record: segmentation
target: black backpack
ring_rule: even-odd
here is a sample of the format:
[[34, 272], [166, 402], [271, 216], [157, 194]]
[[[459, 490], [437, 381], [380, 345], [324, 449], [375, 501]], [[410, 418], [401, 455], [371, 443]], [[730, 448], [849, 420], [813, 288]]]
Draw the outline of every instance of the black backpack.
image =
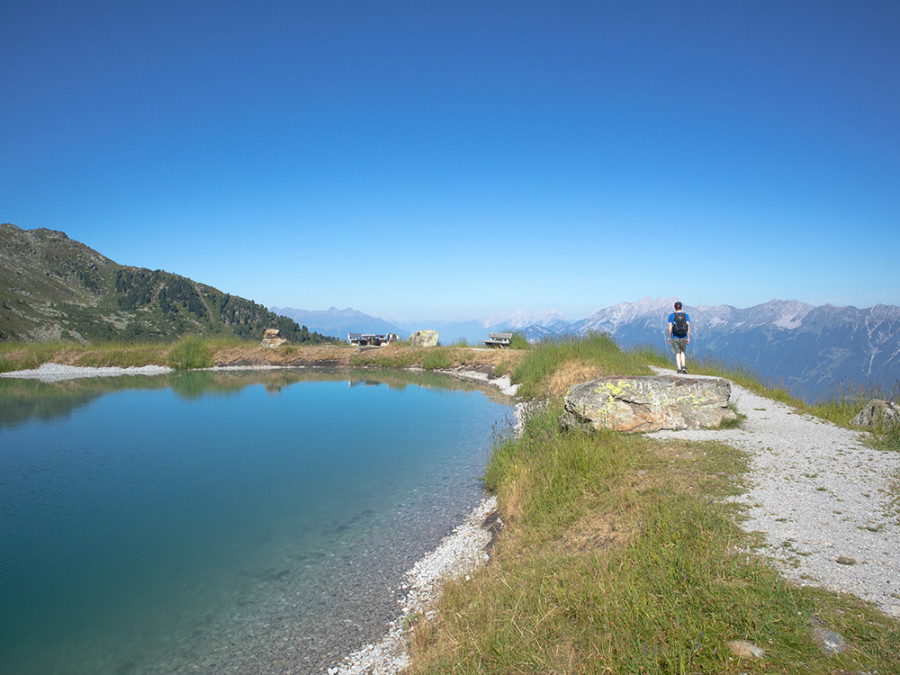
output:
[[687, 318], [685, 312], [675, 312], [673, 316], [673, 320], [672, 335], [675, 337], [682, 338], [687, 336], [688, 326]]

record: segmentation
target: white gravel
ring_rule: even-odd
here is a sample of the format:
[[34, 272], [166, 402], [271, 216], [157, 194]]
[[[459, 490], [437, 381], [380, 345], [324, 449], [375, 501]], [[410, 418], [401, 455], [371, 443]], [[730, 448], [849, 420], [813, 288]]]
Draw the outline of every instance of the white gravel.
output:
[[470, 380], [491, 384], [498, 387], [502, 393], [509, 396], [513, 396], [518, 389], [518, 385], [513, 385], [509, 376], [495, 377], [491, 377], [485, 372], [478, 371], [438, 370], [436, 372]]
[[20, 379], [35, 379], [45, 382], [53, 382], [73, 379], [120, 376], [147, 375], [158, 375], [172, 372], [171, 368], [163, 366], [150, 366], [122, 368], [118, 367], [85, 367], [73, 366], [50, 363], [44, 363], [38, 369], [14, 371], [0, 374], [0, 377]]
[[801, 585], [814, 585], [852, 594], [872, 602], [891, 615], [900, 617], [900, 517], [889, 492], [900, 471], [900, 453], [877, 450], [865, 443], [866, 433], [843, 429], [733, 384], [731, 401], [746, 419], [739, 429], [702, 431], [660, 431], [647, 436], [666, 439], [714, 440], [729, 444], [750, 453], [749, 491], [737, 500], [746, 504], [748, 519], [740, 524], [745, 530], [763, 532], [766, 543], [762, 552], [772, 557], [784, 576]]
[[490, 496], [484, 499], [451, 534], [444, 538], [438, 548], [417, 562], [405, 576], [406, 581], [401, 588], [405, 595], [400, 601], [403, 612], [401, 616], [390, 624], [388, 633], [379, 643], [368, 645], [350, 655], [340, 665], [328, 669], [328, 675], [380, 675], [401, 673], [409, 664], [409, 657], [406, 650], [406, 629], [411, 619], [417, 615], [433, 616], [434, 606], [445, 580], [460, 578], [488, 559], [485, 549], [491, 538], [491, 533], [482, 526], [485, 520], [496, 508], [496, 497]]

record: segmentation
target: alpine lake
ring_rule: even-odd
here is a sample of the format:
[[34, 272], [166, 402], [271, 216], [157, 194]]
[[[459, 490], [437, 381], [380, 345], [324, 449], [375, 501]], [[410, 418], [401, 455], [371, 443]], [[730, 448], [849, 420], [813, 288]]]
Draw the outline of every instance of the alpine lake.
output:
[[512, 422], [510, 401], [492, 387], [423, 372], [282, 369], [95, 378], [50, 383], [0, 378], [0, 672], [15, 675], [92, 675], [322, 673], [356, 648], [379, 640], [398, 613], [403, 574], [447, 535], [483, 497], [481, 478], [495, 435], [507, 433]]

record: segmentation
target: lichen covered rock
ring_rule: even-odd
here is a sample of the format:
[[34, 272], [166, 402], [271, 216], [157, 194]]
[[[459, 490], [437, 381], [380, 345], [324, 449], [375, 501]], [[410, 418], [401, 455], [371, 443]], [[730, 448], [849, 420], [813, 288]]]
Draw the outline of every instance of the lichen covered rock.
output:
[[725, 421], [736, 419], [736, 415], [729, 407], [731, 384], [722, 378], [702, 378], [663, 376], [635, 377], [607, 377], [576, 385], [570, 388], [565, 397], [565, 410], [560, 419], [561, 426], [626, 431], [648, 432], [666, 429], [705, 429], [718, 427]]

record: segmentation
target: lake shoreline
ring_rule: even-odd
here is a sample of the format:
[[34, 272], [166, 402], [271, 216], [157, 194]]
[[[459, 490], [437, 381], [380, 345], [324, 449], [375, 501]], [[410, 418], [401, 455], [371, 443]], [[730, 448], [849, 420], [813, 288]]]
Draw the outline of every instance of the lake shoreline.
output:
[[[489, 559], [489, 550], [497, 533], [502, 527], [495, 495], [486, 494], [479, 503], [451, 533], [444, 537], [438, 547], [424, 556], [404, 576], [403, 595], [399, 601], [402, 609], [401, 616], [389, 623], [387, 632], [380, 642], [368, 644], [352, 652], [339, 664], [326, 670], [328, 675], [395, 675], [403, 672], [410, 662], [406, 646], [406, 635], [413, 617], [420, 615], [432, 618], [436, 613], [435, 606], [440, 596], [444, 582], [464, 576]], [[513, 396], [519, 386], [512, 384], [508, 376], [493, 377], [483, 370], [454, 369], [435, 372], [458, 378], [483, 382], [499, 388], [504, 395]], [[516, 429], [520, 429], [524, 409], [523, 404], [515, 404]]]
[[[405, 572], [396, 594], [401, 613], [386, 625], [380, 626], [386, 632], [380, 641], [363, 645], [345, 644], [347, 656], [337, 664], [322, 671], [334, 675], [357, 675], [401, 672], [410, 663], [406, 648], [406, 635], [412, 616], [433, 614], [444, 580], [463, 576], [488, 559], [488, 551], [501, 524], [497, 510], [496, 498], [486, 493], [478, 503], [449, 534]], [[164, 375], [175, 371], [165, 366], [122, 367], [91, 367], [46, 363], [37, 369], [8, 372], [1, 375], [6, 378], [30, 379], [51, 382], [85, 378]], [[496, 377], [491, 367], [484, 366], [462, 367], [430, 371], [435, 373], [495, 387], [506, 396], [514, 395], [517, 388], [507, 376]], [[205, 369], [214, 372], [285, 369], [295, 369], [296, 366], [232, 364]], [[516, 427], [521, 424], [522, 408], [521, 404], [515, 406]], [[423, 369], [414, 367], [400, 370], [419, 371]]]

